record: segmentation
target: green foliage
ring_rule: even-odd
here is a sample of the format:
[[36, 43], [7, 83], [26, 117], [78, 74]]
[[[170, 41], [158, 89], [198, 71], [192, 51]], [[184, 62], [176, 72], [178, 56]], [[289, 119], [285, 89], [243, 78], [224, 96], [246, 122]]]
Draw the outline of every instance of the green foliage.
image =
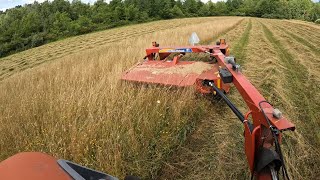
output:
[[125, 9], [125, 19], [129, 21], [133, 21], [139, 18], [139, 9], [137, 7], [136, 8], [134, 4], [132, 4], [128, 5]]
[[57, 11], [53, 16], [52, 19], [53, 17], [52, 22], [53, 20], [52, 26], [50, 30], [51, 32], [59, 37], [62, 37], [68, 34], [69, 34], [70, 30], [70, 26], [72, 21], [71, 19], [66, 12], [60, 13], [62, 12]]
[[94, 24], [91, 19], [85, 16], [80, 16], [76, 21], [72, 23], [73, 25], [72, 29], [74, 34], [84, 34], [90, 32], [92, 32], [94, 28]]
[[262, 0], [257, 4], [255, 12], [256, 16], [261, 17], [265, 17], [276, 16], [277, 12], [278, 14], [279, 1], [277, 0]]
[[237, 11], [244, 2], [244, 0], [227, 0], [226, 4], [228, 8], [229, 11]]
[[307, 20], [314, 21], [319, 20], [320, 18], [320, 3], [318, 3], [314, 5], [311, 9], [309, 15], [309, 19]]
[[289, 6], [291, 17], [291, 18], [298, 19], [307, 19], [308, 14], [308, 10], [309, 12], [313, 4], [311, 0], [290, 0], [289, 2]]
[[229, 13], [227, 4], [221, 1], [220, 1], [216, 3], [215, 7], [215, 11], [217, 15], [228, 15]]
[[180, 18], [185, 16], [183, 12], [179, 6], [178, 5], [174, 5], [174, 6], [171, 10], [171, 12], [173, 16], [173, 17], [177, 17]]
[[0, 10], [0, 57], [44, 44], [61, 38], [83, 34], [114, 27], [134, 23], [143, 22], [160, 19], [166, 19], [187, 17], [208, 16], [228, 15], [245, 16], [252, 16], [268, 18], [273, 18], [300, 19], [314, 22], [320, 18], [320, 3], [314, 3], [310, 0], [236, 0], [218, 1], [216, 4], [209, 0], [206, 4], [199, 0], [112, 0], [108, 3], [103, 0], [98, 0], [92, 5], [83, 3], [79, 0], [73, 0], [72, 2], [65, 0], [55, 0], [51, 1], [44, 1], [43, 3], [33, 2], [35, 3], [9, 9], [4, 12]]
[[198, 9], [198, 5], [196, 0], [185, 0], [184, 4], [183, 8], [184, 6], [184, 9], [188, 16], [197, 16]]
[[210, 9], [209, 5], [205, 4], [206, 5], [201, 6], [201, 8], [200, 8], [198, 13], [200, 17], [201, 16], [210, 16], [210, 12], [209, 7]]
[[320, 19], [318, 19], [314, 22], [317, 24], [320, 24]]
[[174, 16], [172, 10], [172, 2], [169, 0], [165, 0], [161, 1], [161, 6], [159, 7], [163, 7], [160, 10], [160, 17], [164, 19], [169, 19], [174, 18]]

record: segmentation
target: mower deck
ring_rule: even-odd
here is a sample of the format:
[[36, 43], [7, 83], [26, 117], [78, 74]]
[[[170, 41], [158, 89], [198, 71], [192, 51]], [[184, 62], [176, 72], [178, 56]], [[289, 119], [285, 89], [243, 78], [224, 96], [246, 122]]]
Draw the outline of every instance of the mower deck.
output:
[[182, 87], [195, 85], [196, 80], [202, 77], [206, 77], [206, 79], [217, 79], [218, 72], [218, 68], [219, 68], [217, 64], [210, 64], [205, 62], [195, 61], [181, 61], [175, 64], [174, 62], [170, 61], [145, 61], [138, 64], [134, 67], [125, 72], [122, 76], [123, 81], [124, 80], [137, 82], [148, 83], [177, 86]]

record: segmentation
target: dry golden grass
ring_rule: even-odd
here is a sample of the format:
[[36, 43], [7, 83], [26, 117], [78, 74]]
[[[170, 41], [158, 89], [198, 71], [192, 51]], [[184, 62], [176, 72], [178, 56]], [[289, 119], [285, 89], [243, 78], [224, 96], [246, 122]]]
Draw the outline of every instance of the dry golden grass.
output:
[[[141, 86], [121, 82], [119, 78], [122, 72], [143, 58], [145, 48], [149, 46], [151, 41], [156, 40], [162, 45], [186, 45], [190, 34], [195, 30], [204, 43], [214, 43], [217, 37], [226, 37], [232, 52], [238, 57], [243, 68], [243, 72], [269, 101], [281, 109], [290, 120], [295, 123], [297, 128], [295, 132], [285, 132], [282, 145], [291, 179], [317, 179], [320, 175], [320, 139], [319, 126], [320, 113], [319, 109], [320, 95], [318, 48], [320, 40], [317, 28], [309, 25], [288, 21], [249, 18], [219, 17], [162, 21], [110, 30], [64, 40], [8, 57], [5, 61], [0, 61], [0, 68], [4, 62], [15, 68], [21, 59], [34, 59], [30, 63], [32, 67], [43, 62], [41, 58], [52, 56], [49, 52], [55, 55], [58, 51], [60, 56], [47, 59], [53, 61], [16, 74], [23, 69], [16, 69], [10, 74], [0, 75], [4, 79], [0, 83], [0, 160], [21, 151], [41, 151], [107, 172], [121, 178], [126, 174], [135, 174], [147, 179], [248, 179], [249, 174], [243, 148], [243, 127], [223, 102], [213, 104], [202, 98], [195, 98], [193, 89], [172, 89], [154, 86]], [[247, 109], [239, 94], [233, 88], [229, 96], [244, 113]], [[107, 36], [117, 37], [115, 42], [106, 40]]]
[[[135, 30], [131, 36], [106, 43], [102, 46], [94, 45], [96, 35], [118, 37], [119, 33], [123, 34], [132, 31], [130, 27], [121, 28], [74, 38], [54, 43], [12, 56], [0, 61], [3, 64], [13, 64], [26, 56], [31, 59], [39, 59], [38, 54], [42, 54], [41, 58], [45, 58], [57, 52], [64, 57], [56, 60], [16, 74], [1, 81], [0, 86], [0, 147], [1, 151], [0, 160], [21, 151], [40, 151], [48, 153], [60, 158], [69, 159], [87, 166], [104, 171], [119, 177], [132, 173], [145, 178], [154, 178], [165, 160], [183, 142], [195, 123], [202, 119], [204, 114], [204, 102], [195, 98], [193, 89], [171, 90], [161, 87], [142, 87], [120, 82], [119, 77], [123, 71], [142, 59], [145, 48], [150, 46], [152, 40], [156, 40], [163, 45], [187, 45], [189, 37], [193, 31], [197, 31], [200, 38], [206, 40], [218, 35], [237, 25], [244, 18], [224, 17], [217, 18], [206, 18], [163, 21], [134, 26]], [[74, 45], [88, 42], [91, 46], [96, 48], [65, 56], [65, 50], [75, 52], [80, 49]], [[35, 65], [42, 62], [32, 60], [29, 64]], [[152, 29], [152, 32], [142, 33], [145, 29]]]
[[[243, 129], [242, 125], [229, 108], [225, 104], [225, 103], [221, 101], [214, 104], [206, 102], [205, 110], [206, 114], [197, 127], [194, 133], [188, 138], [187, 142], [178, 149], [174, 154], [172, 160], [166, 162], [159, 179], [205, 179], [209, 180], [216, 179], [247, 179], [249, 176], [248, 168], [243, 149]], [[234, 53], [233, 49], [238, 48], [234, 45], [240, 40], [241, 36], [245, 31], [249, 23], [249, 19], [247, 19], [230, 31], [218, 37], [226, 37], [228, 45], [231, 45], [231, 53]], [[234, 88], [228, 96], [234, 100], [241, 109], [244, 110], [244, 103], [236, 96], [240, 96]], [[212, 40], [208, 43], [214, 43], [217, 39]], [[239, 106], [240, 101], [243, 106]]]
[[307, 28], [308, 30], [309, 28], [310, 26], [310, 29], [317, 30], [317, 29], [320, 30], [320, 25], [318, 24], [312, 23], [314, 22], [310, 22], [299, 20], [285, 20], [283, 21], [287, 21], [291, 23], [292, 24], [298, 24], [298, 26], [302, 26]]

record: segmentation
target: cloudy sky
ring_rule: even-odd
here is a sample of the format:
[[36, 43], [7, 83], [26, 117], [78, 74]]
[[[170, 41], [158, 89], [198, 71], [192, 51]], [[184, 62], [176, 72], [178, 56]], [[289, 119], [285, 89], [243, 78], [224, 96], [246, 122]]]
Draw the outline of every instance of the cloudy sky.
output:
[[[2, 11], [6, 9], [14, 7], [18, 5], [21, 5], [29, 3], [32, 3], [36, 0], [0, 0], [0, 10], [2, 10]], [[80, 0], [83, 2], [87, 2], [92, 3], [96, 0]], [[37, 0], [35, 1], [42, 2], [46, 0], [44, 0]], [[206, 2], [209, 0], [202, 0], [200, 1]], [[220, 0], [212, 0], [212, 2], [215, 2]], [[106, 0], [109, 1], [111, 0]]]

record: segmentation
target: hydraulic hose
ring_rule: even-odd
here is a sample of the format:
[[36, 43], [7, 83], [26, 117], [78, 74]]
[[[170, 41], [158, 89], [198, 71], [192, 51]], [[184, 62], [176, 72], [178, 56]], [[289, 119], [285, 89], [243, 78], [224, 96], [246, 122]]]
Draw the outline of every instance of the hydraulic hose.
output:
[[222, 97], [222, 98], [234, 113], [239, 119], [242, 123], [245, 121], [244, 115], [243, 115], [239, 110], [228, 98], [219, 88], [215, 86], [214, 82], [211, 81], [207, 81], [207, 84], [212, 87], [214, 91], [216, 91], [217, 94]]

